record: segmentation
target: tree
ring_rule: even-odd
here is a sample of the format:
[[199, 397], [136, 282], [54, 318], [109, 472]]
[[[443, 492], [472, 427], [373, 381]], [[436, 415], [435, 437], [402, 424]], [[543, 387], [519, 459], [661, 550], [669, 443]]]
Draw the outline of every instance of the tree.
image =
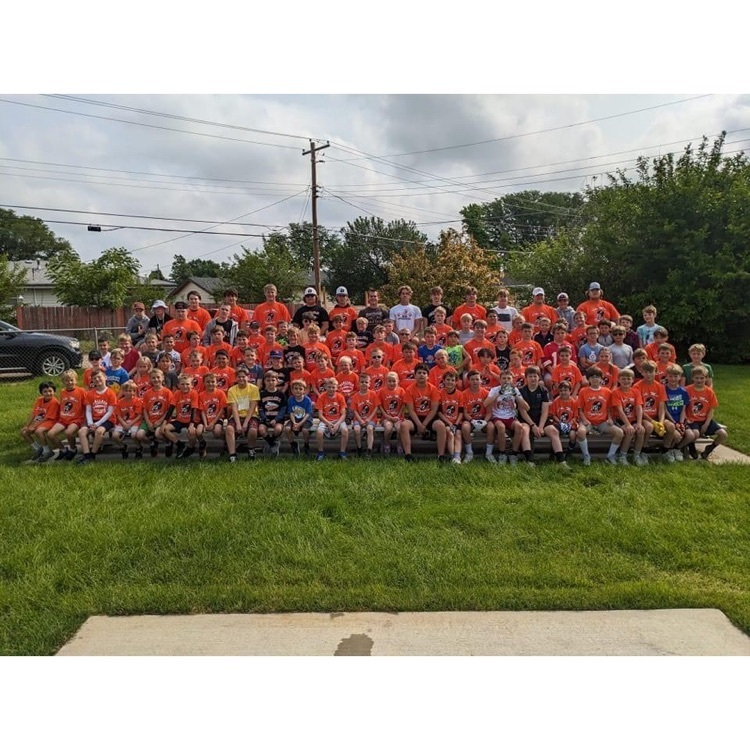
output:
[[89, 263], [82, 262], [77, 254], [72, 250], [59, 253], [49, 261], [48, 272], [55, 285], [57, 295], [63, 304], [73, 306], [86, 306], [115, 309], [124, 305], [131, 289], [139, 284], [138, 274], [140, 265], [126, 248], [109, 248], [96, 260]]
[[263, 287], [270, 282], [277, 286], [279, 300], [292, 299], [305, 284], [306, 270], [300, 266], [287, 247], [282, 243], [269, 242], [262, 251], [253, 251], [243, 247], [241, 255], [234, 254], [234, 262], [229, 266], [224, 274], [224, 278], [238, 289], [240, 300], [260, 301], [264, 300]]
[[419, 230], [413, 221], [397, 220], [386, 223], [378, 217], [359, 217], [342, 229], [343, 243], [329, 251], [326, 260], [326, 267], [329, 279], [329, 285], [332, 290], [341, 285], [346, 286], [352, 299], [364, 301], [364, 294], [368, 288], [379, 288], [388, 282], [392, 258], [405, 250], [419, 248], [427, 243], [427, 236]]
[[173, 258], [170, 277], [172, 281], [178, 284], [191, 277], [200, 277], [223, 278], [227, 268], [227, 264], [200, 258], [193, 259], [188, 261], [181, 255], [177, 254]]
[[437, 284], [443, 288], [445, 301], [454, 306], [464, 301], [464, 290], [467, 285], [477, 286], [479, 300], [488, 302], [495, 299], [500, 283], [500, 271], [497, 258], [491, 253], [479, 247], [475, 240], [466, 233], [460, 233], [453, 229], [440, 232], [438, 245], [433, 249], [420, 246], [406, 248], [392, 257], [388, 281], [381, 290], [384, 299], [394, 305], [398, 299], [398, 288], [406, 284], [412, 287], [414, 300], [429, 301], [429, 288]]
[[0, 257], [0, 318], [5, 319], [15, 319], [15, 302], [20, 294], [24, 286], [26, 278], [26, 270], [22, 267], [15, 267]]
[[488, 203], [468, 205], [461, 210], [464, 228], [482, 247], [499, 253], [511, 250], [523, 250], [536, 243], [552, 238], [561, 230], [580, 225], [584, 196], [579, 193], [524, 191], [517, 193], [512, 193]]
[[72, 247], [67, 240], [56, 237], [42, 220], [27, 215], [19, 216], [12, 210], [0, 209], [0, 255], [11, 261], [38, 259], [46, 260], [63, 251], [71, 251]]

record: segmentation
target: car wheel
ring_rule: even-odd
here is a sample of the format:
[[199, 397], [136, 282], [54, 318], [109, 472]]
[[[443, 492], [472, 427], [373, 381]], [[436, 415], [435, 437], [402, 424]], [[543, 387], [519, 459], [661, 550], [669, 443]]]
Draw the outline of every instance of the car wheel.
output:
[[58, 377], [66, 370], [70, 368], [70, 363], [64, 354], [54, 351], [50, 351], [42, 355], [39, 359], [36, 370], [38, 374], [50, 377]]

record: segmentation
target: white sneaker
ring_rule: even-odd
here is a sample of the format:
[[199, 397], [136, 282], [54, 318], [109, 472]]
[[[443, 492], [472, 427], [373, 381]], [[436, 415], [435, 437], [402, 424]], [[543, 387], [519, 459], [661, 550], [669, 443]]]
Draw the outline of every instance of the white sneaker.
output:
[[674, 463], [675, 461], [674, 452], [671, 450], [667, 450], [663, 455], [666, 462], [670, 463]]
[[497, 461], [494, 455], [492, 454], [486, 454], [485, 456], [486, 460], [490, 463], [497, 463]]
[[518, 456], [515, 454], [510, 454], [512, 455], [508, 456], [508, 461], [511, 466], [517, 465], [518, 461]]
[[473, 452], [472, 454], [467, 454], [464, 456], [463, 463], [466, 464], [471, 462], [474, 458]]
[[452, 464], [461, 464], [461, 459], [458, 457], [453, 457], [451, 461]]
[[617, 456], [618, 464], [621, 465], [628, 466], [629, 464], [628, 459], [626, 454], [619, 454], [619, 456]]
[[583, 459], [583, 465], [586, 466], [590, 466], [591, 464], [591, 457], [589, 456], [584, 456]]
[[680, 462], [684, 461], [684, 457], [681, 451], [681, 449], [674, 449], [673, 452], [674, 457], [675, 461]]
[[498, 457], [497, 462], [499, 465], [503, 465], [507, 463], [508, 458], [506, 454], [505, 453], [501, 453]]
[[633, 460], [636, 466], [643, 466], [648, 464], [648, 457], [640, 452], [639, 454], [635, 455]]
[[611, 465], [617, 465], [618, 463], [616, 456], [609, 456], [609, 455], [605, 458], [605, 462]]

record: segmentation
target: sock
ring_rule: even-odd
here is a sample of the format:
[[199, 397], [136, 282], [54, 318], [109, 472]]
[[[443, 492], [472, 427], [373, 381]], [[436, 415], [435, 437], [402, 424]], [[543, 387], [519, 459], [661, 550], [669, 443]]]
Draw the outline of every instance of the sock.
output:
[[473, 446], [470, 444], [469, 444], [465, 446], [465, 449], [466, 455], [473, 455]]
[[589, 452], [587, 439], [583, 439], [578, 441], [578, 445], [580, 446], [581, 452], [584, 457], [590, 458], [590, 454]]
[[487, 445], [486, 448], [486, 455], [492, 455], [493, 450], [493, 446], [491, 445]]
[[608, 451], [608, 457], [614, 457], [617, 453], [619, 449], [619, 446], [612, 444], [611, 444]]
[[453, 458], [460, 458], [460, 452], [456, 451], [454, 451], [453, 454]]
[[707, 457], [708, 456], [710, 455], [717, 446], [715, 442], [713, 442], [703, 450], [703, 455]]

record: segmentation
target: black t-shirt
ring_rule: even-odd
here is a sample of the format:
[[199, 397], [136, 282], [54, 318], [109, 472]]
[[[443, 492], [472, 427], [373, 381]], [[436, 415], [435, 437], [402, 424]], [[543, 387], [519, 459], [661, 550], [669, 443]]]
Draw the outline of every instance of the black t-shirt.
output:
[[278, 379], [277, 383], [278, 383], [277, 387], [281, 390], [288, 381], [288, 375], [287, 368], [283, 368], [277, 369], [269, 367], [264, 371], [264, 374], [270, 371], [275, 372]]
[[[359, 317], [365, 317], [368, 321], [368, 331], [372, 331], [375, 326], [382, 323], [389, 318], [389, 310], [382, 306], [376, 307], [364, 307], [359, 313]], [[356, 323], [353, 329], [356, 330]]]
[[260, 389], [259, 413], [262, 421], [269, 422], [274, 419], [278, 420], [281, 415], [282, 419], [287, 398], [278, 388], [275, 392], [271, 392], [265, 389]]
[[534, 335], [533, 340], [540, 344], [542, 348], [554, 340], [554, 336], [551, 331], [548, 331], [546, 335], [539, 332]]
[[549, 401], [549, 393], [545, 386], [540, 385], [533, 392], [529, 388], [527, 384], [520, 389], [521, 396], [529, 406], [529, 417], [538, 425], [541, 416], [542, 404]]
[[302, 328], [303, 326], [302, 320], [305, 313], [313, 313], [315, 322], [318, 326], [329, 322], [329, 315], [325, 308], [319, 305], [315, 305], [311, 306], [303, 305], [294, 314], [292, 321], [297, 327]]
[[421, 309], [422, 317], [428, 320], [428, 325], [434, 325], [435, 323], [434, 312], [437, 307], [443, 307], [446, 311], [446, 320], [449, 320], [454, 309], [443, 303], [439, 305], [430, 304]]
[[298, 353], [305, 360], [306, 355], [305, 348], [301, 345], [289, 345], [284, 348], [284, 363], [286, 367], [291, 369], [293, 359]]
[[153, 329], [157, 334], [161, 335], [162, 329], [165, 323], [173, 319], [169, 314], [165, 314], [163, 318], [159, 318], [155, 315], [149, 318], [148, 327], [149, 329]]
[[506, 348], [502, 349], [495, 347], [495, 354], [497, 366], [503, 371], [507, 370], [509, 367], [509, 359], [511, 351], [511, 347], [507, 346]]

